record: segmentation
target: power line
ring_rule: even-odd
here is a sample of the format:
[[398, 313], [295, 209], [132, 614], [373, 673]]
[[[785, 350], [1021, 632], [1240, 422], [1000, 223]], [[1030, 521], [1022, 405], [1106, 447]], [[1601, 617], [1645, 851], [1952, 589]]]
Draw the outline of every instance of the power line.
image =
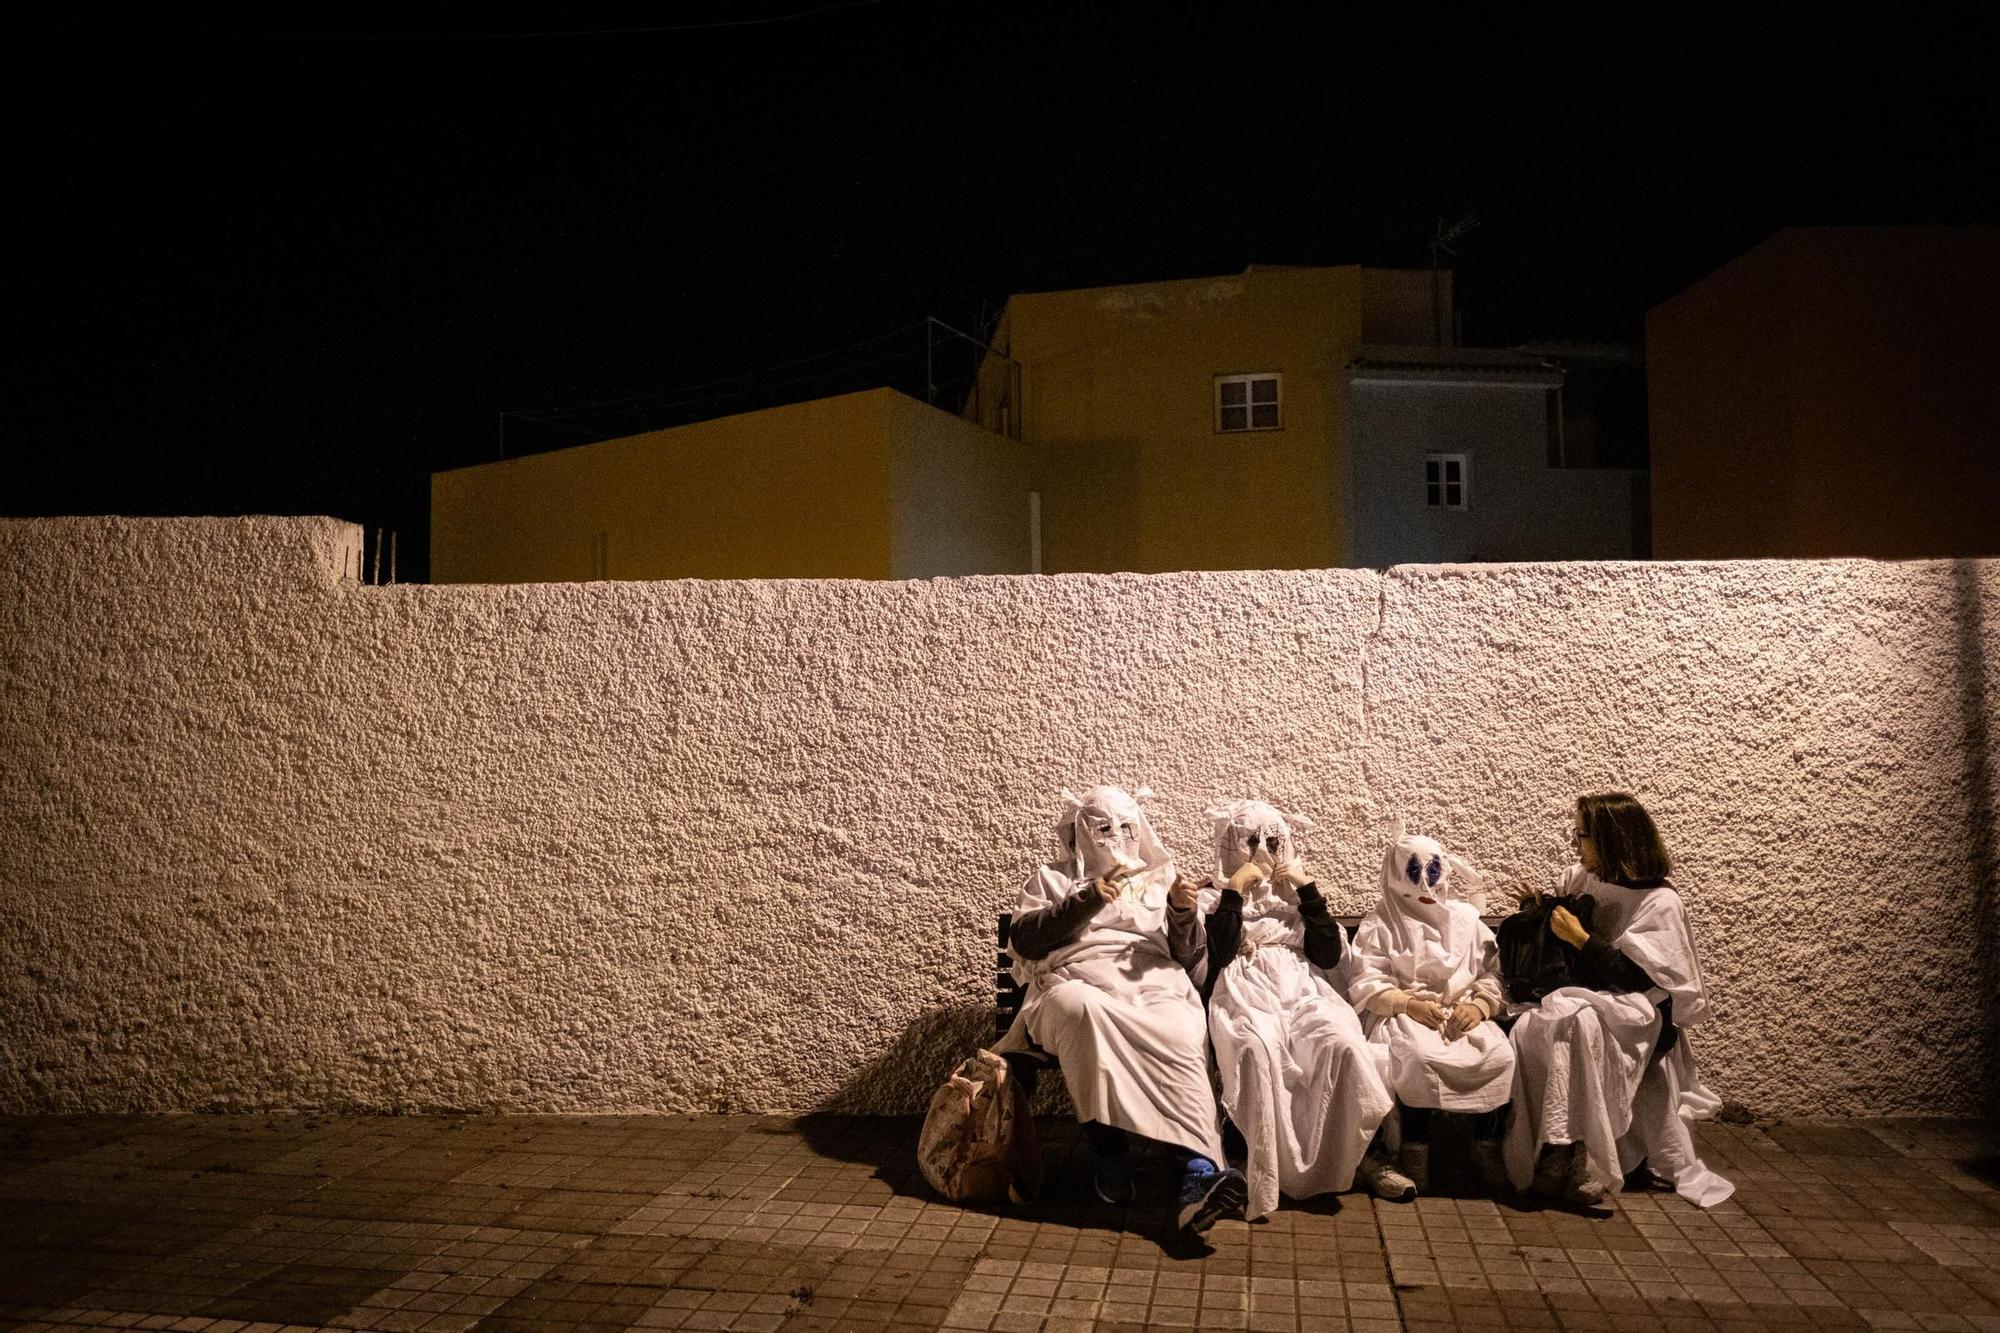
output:
[[907, 323], [887, 332], [820, 352], [769, 365], [759, 369], [660, 391], [590, 401], [562, 407], [537, 409], [548, 414], [580, 413], [602, 408], [665, 403], [694, 396], [717, 386], [753, 380], [761, 376], [850, 352], [900, 336], [923, 325], [925, 321], [920, 319]]
[[776, 25], [813, 17], [821, 14], [875, 6], [881, 0], [845, 0], [841, 3], [827, 4], [770, 16], [673, 25], [510, 32], [430, 30], [411, 32], [358, 32], [250, 33], [245, 35], [284, 38], [368, 42], [455, 39], [503, 41], [541, 38], [613, 37]]

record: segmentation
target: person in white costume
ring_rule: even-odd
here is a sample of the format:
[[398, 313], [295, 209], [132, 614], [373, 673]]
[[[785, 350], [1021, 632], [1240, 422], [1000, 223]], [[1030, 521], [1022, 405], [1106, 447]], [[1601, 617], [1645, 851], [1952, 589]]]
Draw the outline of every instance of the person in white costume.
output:
[[1296, 1199], [1351, 1188], [1357, 1166], [1392, 1104], [1354, 1010], [1317, 970], [1340, 964], [1344, 934], [1297, 857], [1293, 837], [1311, 832], [1313, 822], [1302, 816], [1287, 816], [1264, 802], [1240, 800], [1210, 809], [1216, 864], [1223, 880], [1200, 895], [1209, 953], [1204, 991], [1225, 1112], [1245, 1140], [1246, 1217], [1253, 1220], [1273, 1212], [1282, 1193]]
[[1207, 1067], [1205, 1017], [1197, 984], [1205, 953], [1195, 884], [1179, 875], [1135, 797], [1116, 787], [1098, 786], [1078, 797], [1064, 790], [1056, 860], [1039, 868], [1024, 886], [1010, 930], [1016, 981], [1029, 989], [1020, 1014], [997, 1050], [1042, 1049], [1056, 1057], [1093, 1152], [1097, 1193], [1109, 1203], [1129, 1202], [1135, 1194], [1125, 1135], [1130, 1132], [1176, 1147], [1186, 1154], [1178, 1217], [1182, 1230], [1197, 1235], [1244, 1202], [1244, 1177], [1224, 1164], [1218, 1113]]
[[1566, 897], [1589, 895], [1594, 901], [1591, 931], [1561, 906], [1549, 913], [1549, 929], [1578, 950], [1578, 972], [1613, 990], [1564, 985], [1518, 1016], [1510, 1032], [1517, 1057], [1514, 1111], [1506, 1142], [1507, 1173], [1515, 1187], [1598, 1206], [1631, 1175], [1652, 1187], [1673, 1189], [1699, 1206], [1713, 1206], [1731, 1196], [1735, 1186], [1703, 1165], [1695, 1151], [1687, 1121], [1712, 1115], [1721, 1103], [1698, 1080], [1690, 1044], [1680, 1030], [1700, 1024], [1708, 1011], [1704, 981], [1681, 897], [1666, 878], [1672, 863], [1652, 818], [1632, 795], [1613, 791], [1579, 798], [1572, 838], [1580, 863], [1565, 873], [1559, 892]]
[[1398, 1107], [1392, 1123], [1401, 1139], [1401, 1177], [1373, 1150], [1360, 1169], [1379, 1194], [1407, 1198], [1427, 1187], [1430, 1120], [1436, 1111], [1478, 1114], [1473, 1130], [1474, 1156], [1482, 1178], [1492, 1185], [1505, 1180], [1499, 1142], [1514, 1075], [1514, 1049], [1493, 1019], [1504, 1007], [1494, 934], [1481, 922], [1479, 908], [1459, 895], [1480, 893], [1480, 877], [1470, 864], [1428, 837], [1404, 834], [1399, 827], [1382, 862], [1380, 903], [1359, 925], [1353, 943], [1348, 992]]

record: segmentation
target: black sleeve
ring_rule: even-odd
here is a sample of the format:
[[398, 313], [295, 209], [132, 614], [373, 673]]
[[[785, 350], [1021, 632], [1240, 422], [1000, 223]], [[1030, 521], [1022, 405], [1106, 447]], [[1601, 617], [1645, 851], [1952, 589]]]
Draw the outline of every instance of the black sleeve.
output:
[[1236, 891], [1224, 888], [1221, 893], [1217, 908], [1206, 916], [1207, 955], [1209, 960], [1207, 976], [1202, 989], [1205, 1000], [1211, 992], [1220, 975], [1236, 957], [1240, 946], [1243, 898]]
[[1170, 905], [1167, 909], [1167, 932], [1170, 952], [1176, 963], [1191, 971], [1201, 962], [1206, 950], [1205, 933], [1201, 916], [1195, 908], [1177, 909]]
[[1638, 993], [1653, 989], [1654, 981], [1638, 964], [1599, 935], [1591, 935], [1577, 952], [1575, 971], [1579, 983], [1593, 990], [1611, 993]]
[[1038, 960], [1078, 938], [1104, 903], [1087, 882], [1062, 902], [1048, 908], [1014, 916], [1009, 929], [1009, 937], [1015, 952], [1023, 959]]
[[1299, 887], [1300, 911], [1304, 926], [1304, 951], [1310, 962], [1324, 969], [1335, 968], [1341, 960], [1345, 939], [1343, 928], [1333, 918], [1322, 895], [1313, 882]]

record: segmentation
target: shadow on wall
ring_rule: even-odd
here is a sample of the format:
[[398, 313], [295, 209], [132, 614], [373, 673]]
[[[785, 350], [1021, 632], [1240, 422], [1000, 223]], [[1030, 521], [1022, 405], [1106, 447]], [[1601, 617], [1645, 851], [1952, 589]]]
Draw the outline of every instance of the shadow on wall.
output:
[[[868, 1163], [876, 1168], [875, 1176], [900, 1196], [934, 1197], [918, 1171], [915, 1151], [923, 1117], [933, 1093], [965, 1058], [997, 1041], [992, 1005], [966, 1004], [935, 1010], [911, 1022], [894, 1041], [858, 1070], [818, 1110], [796, 1120], [798, 1132], [818, 1154], [837, 1160]], [[1039, 1078], [1032, 1109], [1037, 1116], [1073, 1122], [1075, 1116], [1060, 1074], [1051, 1071]], [[1062, 1137], [1059, 1146], [1066, 1152], [1069, 1138]]]
[[2000, 1113], [2000, 833], [1997, 829], [1990, 726], [1991, 704], [1987, 692], [1979, 561], [1963, 559], [1952, 562], [1959, 642], [1960, 694], [1964, 731], [1963, 754], [1967, 765], [1968, 817], [1974, 875], [1973, 910], [1983, 1012], [1981, 1051], [1984, 1098], [1988, 1111]]
[[852, 1074], [844, 1084], [817, 1109], [829, 1114], [924, 1114], [932, 1093], [960, 1063], [981, 1046], [992, 1043], [993, 1007], [969, 1003], [931, 1011], [912, 1021], [890, 1044]]

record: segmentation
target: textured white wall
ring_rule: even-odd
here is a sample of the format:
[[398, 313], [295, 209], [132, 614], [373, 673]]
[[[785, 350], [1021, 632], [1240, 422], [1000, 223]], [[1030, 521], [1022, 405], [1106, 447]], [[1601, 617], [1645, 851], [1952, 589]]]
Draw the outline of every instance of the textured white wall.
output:
[[1567, 805], [1578, 790], [1626, 783], [1647, 798], [1680, 856], [1720, 1014], [1700, 1048], [1720, 1091], [1771, 1114], [1970, 1111], [1995, 1056], [1992, 767], [1967, 745], [1991, 735], [2000, 674], [2000, 563], [1555, 565], [886, 582], [721, 582], [367, 588], [341, 575], [359, 534], [329, 519], [62, 520], [0, 522], [0, 1110], [244, 1107], [911, 1110], [989, 1019], [993, 919], [1042, 852], [1057, 788], [1103, 780], [1157, 788], [1156, 821], [1191, 864], [1206, 867], [1202, 807], [1214, 798], [1258, 794], [1322, 820], [1308, 853], [1340, 910], [1366, 908], [1386, 821], [1397, 812], [1501, 873], [1547, 878], [1564, 858]]

